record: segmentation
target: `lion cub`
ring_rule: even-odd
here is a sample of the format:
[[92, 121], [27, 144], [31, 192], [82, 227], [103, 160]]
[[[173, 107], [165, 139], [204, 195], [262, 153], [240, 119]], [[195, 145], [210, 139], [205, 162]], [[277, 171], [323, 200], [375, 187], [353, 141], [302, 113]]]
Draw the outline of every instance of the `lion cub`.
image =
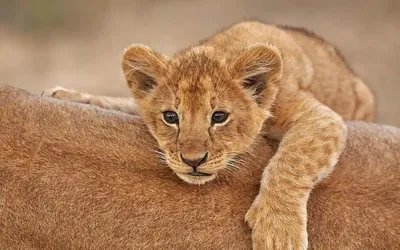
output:
[[307, 235], [307, 201], [314, 186], [332, 171], [346, 143], [346, 127], [342, 119], [372, 120], [374, 116], [374, 102], [372, 94], [364, 84], [347, 66], [335, 48], [316, 36], [303, 30], [269, 25], [257, 22], [242, 22], [196, 45], [181, 51], [169, 58], [158, 53], [143, 45], [133, 45], [125, 51], [122, 65], [128, 85], [134, 97], [135, 103], [127, 99], [116, 99], [109, 97], [98, 97], [62, 89], [53, 89], [44, 93], [57, 98], [95, 104], [102, 107], [140, 114], [158, 143], [170, 168], [184, 181], [194, 184], [203, 184], [214, 179], [219, 174], [233, 165], [237, 155], [248, 150], [261, 134], [280, 140], [278, 151], [266, 167], [261, 180], [260, 191], [245, 218], [254, 231], [252, 235], [254, 249], [306, 249], [308, 244]]

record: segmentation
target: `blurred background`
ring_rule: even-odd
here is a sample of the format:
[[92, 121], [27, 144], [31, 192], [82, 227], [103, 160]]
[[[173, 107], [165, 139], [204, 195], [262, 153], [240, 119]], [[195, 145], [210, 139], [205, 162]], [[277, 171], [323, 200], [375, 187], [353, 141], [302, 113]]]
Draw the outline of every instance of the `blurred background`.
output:
[[354, 70], [359, 74], [372, 89], [377, 96], [378, 106], [378, 122], [400, 126], [400, 34], [400, 0], [347, 0], [335, 1], [313, 0], [282, 0], [278, 1], [258, 0], [88, 0], [0, 0], [0, 70], [1, 82], [21, 88], [37, 94], [43, 90], [58, 85], [96, 94], [123, 96], [129, 95], [122, 73], [120, 65], [123, 50], [132, 43], [143, 43], [165, 54], [170, 54], [240, 20], [247, 19], [256, 19], [271, 23], [305, 27], [315, 32], [334, 44], [341, 50]]

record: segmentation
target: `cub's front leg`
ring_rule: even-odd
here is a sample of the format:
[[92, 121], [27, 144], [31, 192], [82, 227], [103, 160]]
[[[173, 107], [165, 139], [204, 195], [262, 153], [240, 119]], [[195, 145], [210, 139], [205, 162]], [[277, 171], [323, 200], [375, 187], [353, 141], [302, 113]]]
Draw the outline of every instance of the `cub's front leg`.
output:
[[74, 90], [70, 89], [66, 89], [62, 87], [57, 87], [50, 89], [48, 89], [42, 92], [42, 96], [46, 96], [51, 97], [62, 100], [79, 103], [88, 104], [97, 106], [101, 108], [112, 110], [116, 110], [131, 114], [137, 115], [137, 107], [133, 98], [121, 97], [99, 96], [81, 92]]
[[254, 202], [246, 215], [246, 220], [253, 229], [253, 249], [306, 249], [308, 245], [307, 232], [307, 202], [311, 191], [315, 185], [332, 171], [337, 162], [339, 157], [345, 146], [347, 131], [344, 123], [340, 116], [304, 92], [292, 93], [281, 92], [278, 96], [275, 107], [274, 118], [266, 132], [270, 136], [282, 138], [277, 152], [264, 171], [261, 182], [260, 191]]

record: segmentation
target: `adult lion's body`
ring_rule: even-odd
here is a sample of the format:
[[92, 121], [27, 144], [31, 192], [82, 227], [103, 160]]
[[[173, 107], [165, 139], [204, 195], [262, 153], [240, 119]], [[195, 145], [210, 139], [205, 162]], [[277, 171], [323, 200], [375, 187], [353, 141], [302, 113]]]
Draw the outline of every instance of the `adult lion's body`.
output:
[[[14, 250], [81, 249], [251, 249], [251, 233], [243, 219], [244, 215], [257, 193], [262, 168], [271, 156], [276, 145], [272, 142], [260, 142], [253, 156], [246, 156], [248, 164], [227, 178], [199, 187], [182, 183], [163, 165], [153, 156], [156, 143], [140, 119], [118, 113], [44, 99], [3, 86], [0, 90], [0, 187], [0, 249]], [[400, 129], [364, 123], [349, 123], [349, 138], [347, 148], [334, 172], [313, 191], [308, 204], [310, 249], [397, 249], [400, 244], [400, 223], [398, 214], [400, 203]]]

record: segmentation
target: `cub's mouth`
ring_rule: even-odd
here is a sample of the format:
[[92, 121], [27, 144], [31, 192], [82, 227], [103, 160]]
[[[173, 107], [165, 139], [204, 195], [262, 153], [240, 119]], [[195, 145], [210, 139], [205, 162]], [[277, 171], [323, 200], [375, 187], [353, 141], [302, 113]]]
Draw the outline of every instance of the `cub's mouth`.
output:
[[185, 174], [181, 173], [176, 173], [179, 178], [188, 183], [193, 184], [201, 185], [211, 181], [215, 179], [217, 175], [218, 174], [213, 174], [198, 172], [193, 172]]
[[185, 157], [181, 154], [180, 156], [166, 154], [166, 163], [180, 179], [190, 184], [201, 185], [211, 181], [215, 179], [220, 171], [226, 168], [229, 164], [227, 164], [227, 159], [222, 154], [212, 157], [208, 157], [208, 153], [206, 153], [200, 157]]
[[193, 176], [211, 176], [212, 174], [200, 172], [190, 172], [192, 173], [188, 173], [188, 175]]

